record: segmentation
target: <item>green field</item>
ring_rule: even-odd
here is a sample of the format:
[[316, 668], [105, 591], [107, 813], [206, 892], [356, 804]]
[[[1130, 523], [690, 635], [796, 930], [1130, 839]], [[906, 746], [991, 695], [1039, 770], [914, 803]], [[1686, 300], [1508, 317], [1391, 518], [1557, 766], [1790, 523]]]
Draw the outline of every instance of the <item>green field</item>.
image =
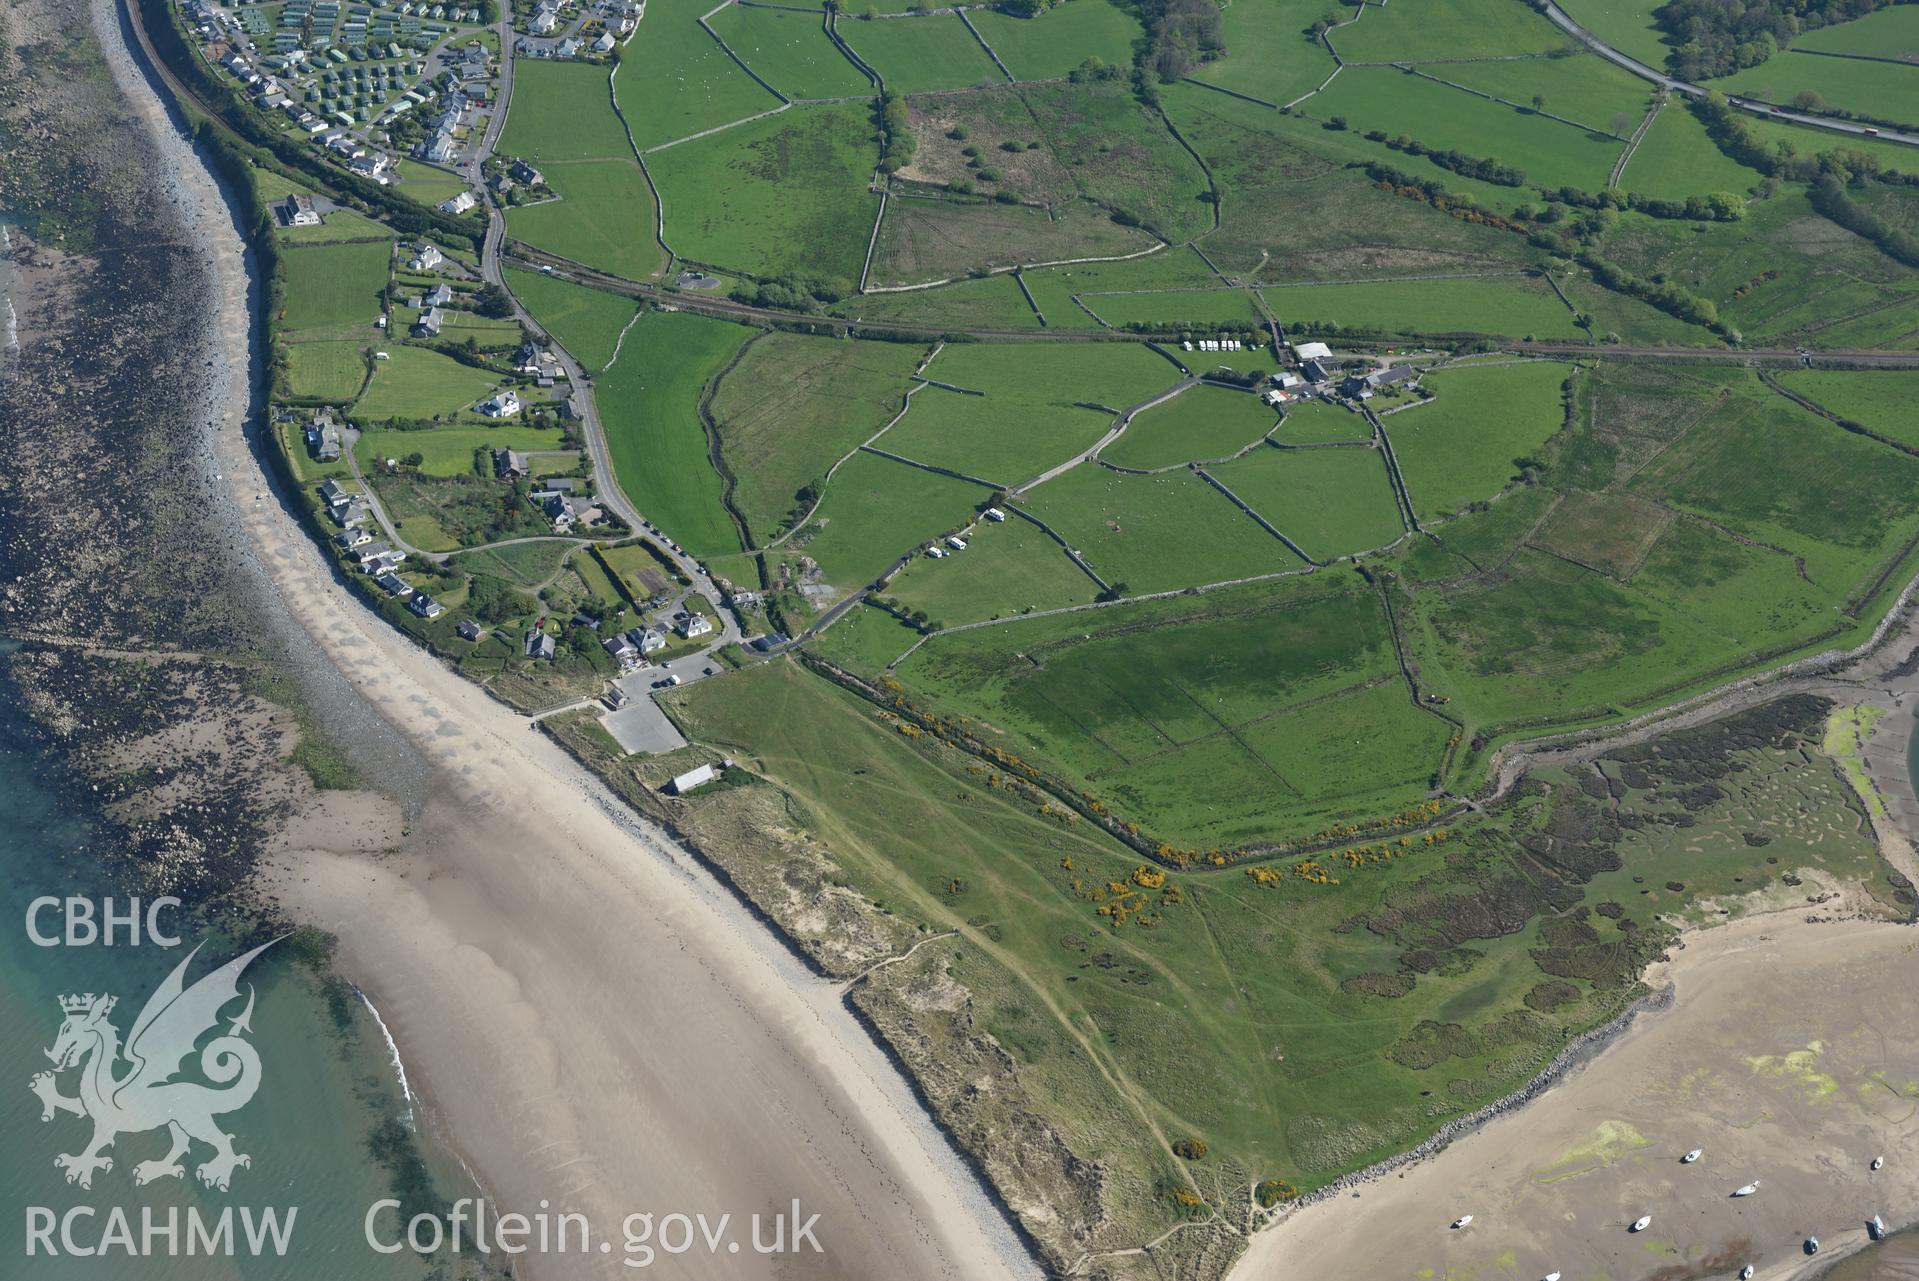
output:
[[871, 82], [825, 34], [822, 14], [733, 5], [715, 12], [708, 22], [753, 71], [791, 99], [813, 99], [871, 94]]
[[1152, 330], [1192, 330], [1200, 333], [1215, 325], [1241, 331], [1262, 321], [1249, 293], [1241, 289], [1219, 287], [1206, 289], [1117, 293], [1082, 293], [1083, 304], [1112, 326], [1140, 325]]
[[954, 625], [987, 619], [1017, 616], [1024, 612], [1085, 604], [1095, 600], [1099, 588], [1054, 541], [1030, 523], [1011, 516], [1005, 523], [982, 522], [974, 528], [965, 551], [937, 559], [921, 555], [892, 580], [885, 593], [907, 610], [925, 610], [932, 624]]
[[1542, 110], [1594, 129], [1629, 137], [1645, 114], [1652, 97], [1652, 85], [1598, 55], [1587, 52], [1568, 57], [1494, 61], [1429, 68], [1441, 78], [1519, 104], [1532, 106], [1535, 96], [1545, 99]]
[[1119, 86], [1051, 83], [1022, 88], [1021, 94], [1055, 159], [1069, 171], [1080, 193], [1112, 209], [1126, 211], [1163, 238], [1175, 242], [1211, 229], [1206, 175], [1167, 130], [1161, 118], [1143, 108], [1129, 91]]
[[1919, 371], [1897, 370], [1860, 371], [1794, 370], [1779, 374], [1779, 382], [1843, 418], [1858, 422], [1868, 429], [1919, 450], [1919, 421], [1915, 420], [1911, 407], [1919, 403]]
[[391, 257], [391, 242], [380, 240], [309, 246], [289, 246], [282, 251], [286, 275], [286, 302], [280, 321], [288, 331], [337, 331], [349, 328], [367, 328], [380, 316]]
[[1006, 82], [1004, 77], [957, 14], [947, 13], [938, 15], [839, 21], [837, 30], [846, 43], [880, 75], [888, 91], [916, 93]]
[[1900, 6], [1889, 6], [1855, 19], [1802, 34], [1792, 41], [1792, 48], [1905, 60], [1919, 54], [1919, 13]]
[[1302, 569], [1304, 565], [1280, 542], [1205, 481], [1183, 472], [1152, 476], [1125, 475], [1089, 464], [1083, 464], [1023, 495], [1021, 504], [1057, 531], [1107, 582], [1124, 586], [1130, 594], [1151, 593]]
[[1235, 0], [1221, 9], [1222, 30], [1227, 56], [1200, 65], [1192, 78], [1279, 105], [1287, 103], [1318, 87], [1337, 66], [1322, 44], [1308, 38], [1308, 28], [1326, 9], [1312, 0]]
[[1380, 452], [1369, 449], [1284, 450], [1262, 447], [1243, 458], [1208, 470], [1235, 494], [1317, 560], [1324, 561], [1390, 544], [1405, 532]]
[[656, 241], [657, 204], [638, 164], [629, 158], [548, 164], [542, 171], [558, 199], [512, 209], [506, 217], [510, 234], [534, 246], [629, 279], [646, 280], [664, 268], [665, 254]]
[[509, 267], [504, 270], [507, 286], [538, 323], [591, 373], [602, 369], [613, 359], [619, 336], [636, 313], [636, 304], [630, 299], [536, 272]]
[[631, 128], [634, 142], [644, 150], [779, 107], [780, 100], [752, 79], [697, 22], [698, 16], [713, 6], [698, 0], [658, 0], [647, 7], [645, 29], [623, 47], [621, 62], [613, 77], [614, 95]]
[[[1467, 93], [1419, 76], [1384, 67], [1349, 67], [1323, 92], [1301, 107], [1323, 121], [1342, 115], [1355, 133], [1379, 129], [1391, 137], [1408, 135], [1432, 149], [1452, 149], [1519, 168], [1531, 183], [1549, 187], [1568, 184], [1593, 192], [1605, 186], [1611, 167], [1625, 146], [1622, 141]], [[1438, 66], [1432, 73], [1439, 76], [1452, 68]]]
[[707, 437], [697, 407], [709, 381], [718, 375], [752, 331], [731, 323], [690, 314], [648, 311], [629, 329], [621, 357], [597, 383], [597, 401], [618, 486], [641, 513], [696, 556], [716, 556], [739, 550], [739, 538], [722, 505], [722, 481], [709, 462]]
[[874, 320], [887, 320], [924, 326], [929, 340], [953, 325], [1008, 330], [1036, 330], [1042, 327], [1011, 274], [1003, 273], [980, 279], [962, 280], [939, 288], [895, 293], [873, 293], [845, 300], [834, 309], [836, 313]]
[[426, 419], [457, 416], [488, 396], [501, 379], [485, 370], [477, 369], [426, 348], [395, 343], [383, 348], [388, 359], [374, 361], [372, 381], [353, 409], [353, 418], [376, 422], [394, 418]]
[[867, 453], [854, 455], [836, 472], [818, 511], [785, 548], [812, 558], [840, 597], [868, 584], [917, 546], [967, 522], [978, 505], [991, 497], [991, 491]]
[[1665, 70], [1671, 47], [1652, 16], [1662, 0], [1569, 0], [1560, 7], [1603, 42], [1655, 69]]
[[782, 532], [789, 515], [801, 505], [800, 491], [818, 484], [842, 457], [880, 429], [900, 411], [912, 371], [926, 351], [917, 345], [835, 339], [771, 332], [755, 340], [719, 386], [712, 403], [723, 456], [736, 482], [731, 497], [756, 541], [762, 543]]
[[1266, 285], [1261, 294], [1282, 325], [1295, 326], [1334, 323], [1346, 329], [1415, 335], [1484, 334], [1547, 338], [1581, 338], [1573, 313], [1540, 277], [1500, 276], [1496, 277], [1398, 281], [1393, 283]]
[[1681, 102], [1667, 103], [1627, 162], [1622, 181], [1626, 189], [1660, 199], [1681, 199], [1694, 194], [1709, 194], [1717, 190], [1744, 194], [1760, 180], [1760, 175], [1726, 156], [1709, 137], [1702, 122]]
[[1093, 345], [1062, 345], [982, 342], [948, 344], [926, 372], [928, 377], [997, 397], [1063, 406], [1085, 402], [1121, 409], [1145, 400], [1177, 383], [1182, 375], [1172, 363], [1141, 343], [1104, 343]]
[[929, 386], [916, 393], [907, 415], [874, 444], [879, 448], [917, 461], [958, 471], [1004, 487], [1020, 485], [1095, 444], [1111, 424], [1111, 414], [1073, 406], [994, 396], [968, 396]]
[[1706, 83], [1724, 93], [1780, 104], [1791, 104], [1800, 93], [1814, 93], [1818, 109], [1838, 109], [1904, 126], [1919, 124], [1919, 67], [1896, 62], [1834, 57], [1784, 50], [1758, 65]]
[[[463, 178], [446, 170], [422, 162], [401, 158], [396, 165], [398, 177], [395, 188], [403, 194], [425, 205], [435, 205], [463, 191], [471, 190], [470, 184]], [[469, 211], [468, 217], [474, 216], [478, 211]]]
[[1135, 415], [1120, 438], [1103, 449], [1099, 458], [1115, 466], [1144, 471], [1169, 468], [1188, 463], [1221, 460], [1250, 447], [1271, 432], [1278, 422], [1278, 413], [1251, 393], [1202, 383], [1186, 389], [1171, 400]]
[[1109, 0], [1071, 0], [1030, 19], [986, 8], [967, 15], [970, 22], [1020, 82], [1064, 77], [1092, 56], [1120, 68], [1132, 61], [1134, 42], [1143, 38], [1143, 30], [1137, 18]]
[[1287, 407], [1281, 424], [1272, 437], [1278, 443], [1299, 445], [1351, 441], [1364, 441], [1372, 439], [1372, 427], [1363, 415], [1335, 405], [1309, 401]]
[[[447, 477], [475, 475], [475, 452], [480, 449], [508, 448], [519, 451], [548, 451], [561, 448], [557, 431], [518, 426], [444, 426], [421, 431], [370, 430], [363, 432], [354, 450], [363, 467], [370, 470], [383, 458], [402, 458], [417, 451], [424, 458], [418, 469], [424, 474]], [[487, 477], [492, 475], [489, 459]]]
[[633, 151], [612, 101], [608, 70], [604, 67], [564, 61], [519, 58], [515, 60], [513, 97], [506, 125], [498, 142], [499, 151], [543, 166], [556, 161], [631, 158]]
[[879, 202], [866, 188], [876, 161], [869, 104], [797, 107], [780, 115], [651, 154], [648, 163], [665, 206], [666, 240], [676, 253], [695, 261], [766, 276], [789, 274], [839, 281], [848, 292], [858, 278]]
[[1363, 20], [1330, 33], [1333, 42], [1345, 62], [1416, 62], [1433, 58], [1460, 59], [1543, 53], [1574, 47], [1572, 39], [1540, 14], [1512, 0], [1416, 0], [1414, 4], [1381, 6], [1364, 12]]
[[1424, 520], [1493, 498], [1516, 473], [1515, 459], [1532, 453], [1564, 426], [1560, 389], [1571, 369], [1551, 361], [1517, 365], [1433, 371], [1422, 382], [1437, 395], [1432, 401], [1383, 420], [1416, 513]]
[[288, 387], [292, 396], [322, 399], [344, 403], [352, 401], [358, 394], [367, 377], [366, 361], [363, 344], [353, 339], [288, 343], [285, 347], [288, 363]]

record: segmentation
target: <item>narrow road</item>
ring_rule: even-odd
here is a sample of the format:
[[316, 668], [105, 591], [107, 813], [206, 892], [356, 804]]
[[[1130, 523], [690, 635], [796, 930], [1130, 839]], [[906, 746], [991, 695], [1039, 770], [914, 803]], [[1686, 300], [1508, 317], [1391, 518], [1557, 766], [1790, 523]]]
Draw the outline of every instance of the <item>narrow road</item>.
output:
[[[1542, 0], [1546, 17], [1597, 53], [1637, 76], [1672, 91], [1703, 99], [1709, 92], [1706, 88], [1674, 78], [1606, 44], [1578, 23], [1552, 0]], [[1772, 106], [1726, 95], [1729, 103], [1735, 103], [1750, 114], [1846, 134], [1919, 147], [1919, 136], [1892, 129], [1868, 126], [1821, 115]]]

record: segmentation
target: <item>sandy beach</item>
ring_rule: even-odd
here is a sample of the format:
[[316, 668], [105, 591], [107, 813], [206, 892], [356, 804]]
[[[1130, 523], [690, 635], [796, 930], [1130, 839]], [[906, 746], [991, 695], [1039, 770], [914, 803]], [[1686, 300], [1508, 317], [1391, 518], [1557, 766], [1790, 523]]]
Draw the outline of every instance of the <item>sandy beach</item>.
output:
[[[1677, 987], [1672, 1008], [1642, 1016], [1590, 1063], [1525, 1107], [1504, 1115], [1431, 1158], [1344, 1196], [1306, 1207], [1257, 1236], [1235, 1278], [1498, 1278], [1531, 1281], [1557, 1269], [1569, 1281], [1643, 1281], [1730, 1276], [1749, 1261], [1767, 1281], [1806, 1277], [1867, 1242], [1866, 1221], [1877, 1212], [1894, 1228], [1911, 1221], [1918, 1201], [1919, 1049], [1908, 1033], [1919, 1019], [1919, 934], [1907, 926], [1853, 921], [1808, 925], [1798, 913], [1780, 913], [1697, 932], [1650, 981]], [[1808, 1235], [1818, 1235], [1822, 1253], [1811, 1260], [1800, 1247]], [[1648, 1213], [1654, 1223], [1637, 1235], [1626, 1227]], [[1448, 1224], [1468, 1212], [1475, 1222], [1456, 1232]], [[1761, 1189], [1747, 1198], [1730, 1194], [1756, 1180]], [[1687, 1166], [1679, 1158], [1697, 1146], [1705, 1155]], [[1882, 1153], [1887, 1165], [1875, 1174], [1869, 1162]]]
[[610, 1254], [528, 1256], [519, 1274], [537, 1278], [622, 1275], [619, 1224], [631, 1212], [731, 1214], [744, 1241], [747, 1218], [802, 1207], [825, 1251], [773, 1256], [699, 1248], [653, 1265], [672, 1277], [1001, 1277], [1038, 1275], [1004, 1218], [874, 1044], [841, 1006], [837, 987], [811, 975], [685, 854], [617, 808], [599, 786], [543, 735], [404, 640], [353, 599], [271, 489], [246, 421], [247, 266], [230, 214], [129, 58], [104, 2], [95, 19], [122, 86], [177, 169], [176, 198], [207, 244], [222, 310], [218, 344], [231, 384], [208, 427], [242, 540], [300, 624], [363, 700], [414, 744], [432, 770], [422, 812], [401, 832], [397, 807], [349, 805], [296, 822], [271, 887], [293, 916], [338, 933], [341, 969], [364, 988], [390, 1026], [427, 1119], [468, 1163], [498, 1206], [582, 1211], [615, 1248]]

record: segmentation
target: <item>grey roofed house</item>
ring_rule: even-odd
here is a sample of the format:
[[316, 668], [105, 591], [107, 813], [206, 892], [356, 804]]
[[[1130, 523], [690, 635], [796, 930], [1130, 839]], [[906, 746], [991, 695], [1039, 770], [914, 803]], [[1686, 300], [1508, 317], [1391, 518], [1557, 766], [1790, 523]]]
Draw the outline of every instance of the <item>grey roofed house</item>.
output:
[[428, 307], [417, 319], [413, 328], [416, 334], [431, 337], [437, 337], [441, 331], [445, 318], [438, 307]]
[[639, 658], [640, 651], [626, 636], [620, 635], [603, 640], [602, 645], [606, 652], [617, 661], [623, 664], [631, 663]]
[[453, 292], [448, 284], [441, 282], [434, 285], [424, 296], [425, 307], [440, 307], [448, 303], [453, 298]]
[[460, 637], [469, 641], [477, 642], [483, 638], [485, 631], [477, 621], [472, 619], [467, 619], [461, 621], [456, 627], [456, 632]]
[[567, 396], [560, 409], [561, 416], [569, 420], [577, 421], [584, 418], [584, 410], [578, 394]]
[[1315, 383], [1328, 382], [1332, 376], [1332, 371], [1316, 359], [1305, 361], [1301, 371], [1308, 380]]
[[1392, 367], [1383, 371], [1376, 371], [1367, 375], [1366, 382], [1373, 387], [1390, 386], [1410, 381], [1418, 375], [1414, 367], [1402, 365]]
[[383, 557], [393, 550], [389, 544], [383, 541], [360, 544], [355, 554], [357, 561], [363, 565], [369, 562]]
[[425, 592], [416, 592], [407, 603], [409, 610], [422, 618], [431, 619], [437, 617], [445, 612], [444, 607]]
[[518, 478], [527, 475], [528, 463], [524, 455], [509, 448], [501, 447], [493, 450], [493, 463], [496, 476], [500, 478]]
[[411, 586], [406, 581], [390, 570], [381, 573], [375, 578], [375, 582], [391, 596], [397, 596], [404, 592], [408, 592], [412, 590]]
[[342, 498], [351, 497], [350, 492], [336, 479], [329, 479], [319, 487], [320, 496], [329, 505]]
[[572, 500], [564, 495], [556, 494], [545, 499], [541, 505], [542, 512], [553, 524], [555, 529], [563, 532], [570, 529], [578, 519]]
[[545, 181], [540, 171], [520, 160], [516, 160], [509, 166], [508, 173], [514, 181], [530, 185], [543, 185]]
[[540, 479], [540, 485], [541, 491], [546, 494], [575, 494], [578, 490], [581, 483], [577, 478], [562, 476], [553, 476]]
[[556, 657], [557, 645], [553, 637], [538, 629], [531, 629], [526, 634], [523, 653], [526, 657], [551, 661]]
[[371, 541], [371, 536], [363, 530], [355, 528], [348, 528], [332, 536], [332, 540], [343, 549], [350, 551]]

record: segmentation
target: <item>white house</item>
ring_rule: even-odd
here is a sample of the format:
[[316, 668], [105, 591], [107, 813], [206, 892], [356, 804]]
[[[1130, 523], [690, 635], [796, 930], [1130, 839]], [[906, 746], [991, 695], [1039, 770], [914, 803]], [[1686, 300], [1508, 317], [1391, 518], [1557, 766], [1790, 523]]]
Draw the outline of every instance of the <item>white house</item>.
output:
[[668, 785], [671, 792], [676, 795], [681, 795], [703, 784], [714, 780], [718, 775], [711, 764], [704, 764], [694, 769], [674, 777]]
[[550, 10], [542, 9], [531, 19], [529, 26], [530, 32], [535, 35], [548, 35], [556, 28], [558, 22], [557, 14]]
[[508, 387], [477, 406], [478, 412], [490, 418], [505, 418], [518, 414], [522, 406], [516, 391]]
[[442, 202], [438, 206], [439, 211], [447, 214], [456, 216], [464, 213], [473, 208], [477, 202], [473, 194], [468, 191], [463, 191]]
[[432, 244], [420, 244], [409, 259], [407, 265], [409, 269], [416, 272], [430, 270], [439, 266], [444, 260], [443, 254]]
[[691, 639], [707, 635], [714, 631], [711, 619], [702, 614], [692, 613], [680, 624], [678, 629], [684, 637]]

